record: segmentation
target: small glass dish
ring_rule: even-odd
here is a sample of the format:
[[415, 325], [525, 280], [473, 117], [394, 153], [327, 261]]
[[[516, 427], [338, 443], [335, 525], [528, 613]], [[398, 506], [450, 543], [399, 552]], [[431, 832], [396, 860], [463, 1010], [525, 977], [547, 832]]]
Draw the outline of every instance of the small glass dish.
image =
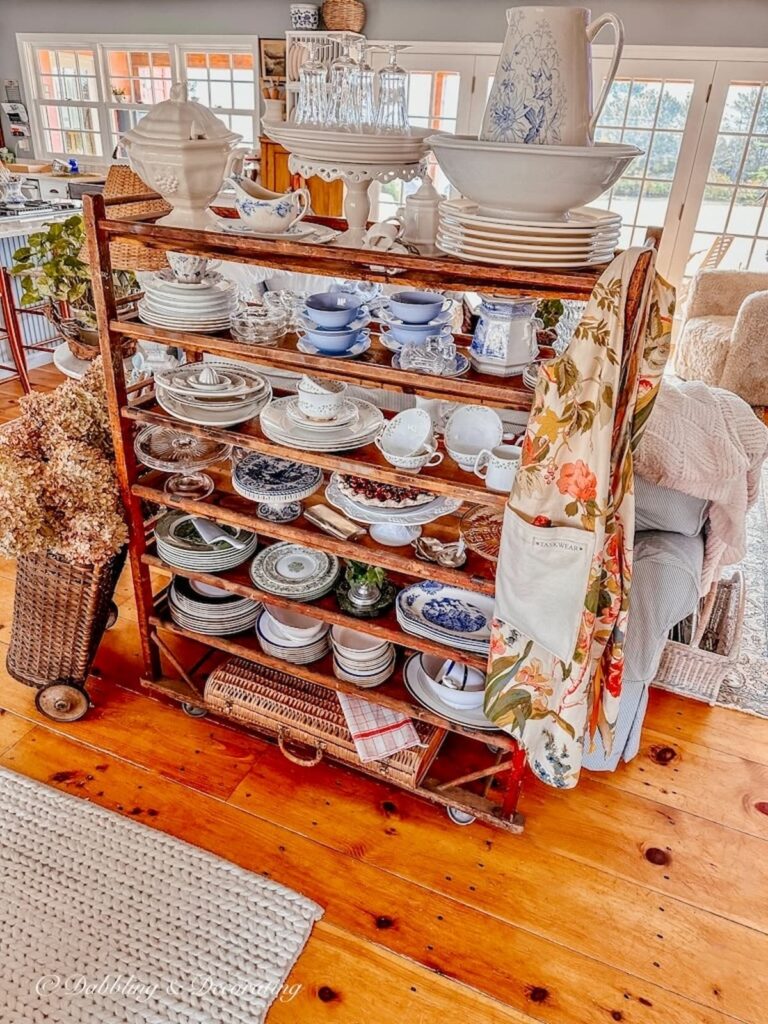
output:
[[241, 342], [260, 346], [267, 346], [274, 345], [286, 332], [288, 319], [284, 310], [280, 309], [271, 309], [264, 306], [246, 306], [233, 313], [230, 319], [230, 330], [233, 337]]

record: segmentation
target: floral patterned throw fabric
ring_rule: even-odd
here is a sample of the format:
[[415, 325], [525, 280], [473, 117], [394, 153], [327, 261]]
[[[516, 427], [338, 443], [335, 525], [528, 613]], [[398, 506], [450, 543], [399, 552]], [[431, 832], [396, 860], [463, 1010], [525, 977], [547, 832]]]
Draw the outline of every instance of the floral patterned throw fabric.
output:
[[625, 305], [633, 272], [648, 250], [636, 248], [619, 255], [599, 279], [568, 349], [559, 357], [548, 362], [540, 373], [519, 469], [506, 510], [497, 575], [497, 594], [484, 711], [497, 725], [520, 739], [534, 774], [550, 785], [567, 788], [578, 783], [583, 745], [597, 729], [609, 750], [622, 687], [623, 647], [630, 593], [634, 526], [633, 453], [656, 396], [669, 350], [674, 291], [653, 272], [653, 253], [630, 336], [625, 334]]

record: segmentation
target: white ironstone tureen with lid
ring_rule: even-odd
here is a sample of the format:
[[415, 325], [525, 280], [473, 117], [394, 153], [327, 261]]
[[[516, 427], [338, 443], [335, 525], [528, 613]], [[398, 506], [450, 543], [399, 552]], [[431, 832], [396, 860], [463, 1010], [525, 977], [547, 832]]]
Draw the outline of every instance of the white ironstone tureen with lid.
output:
[[202, 104], [187, 98], [186, 84], [173, 84], [170, 99], [154, 105], [138, 124], [121, 137], [131, 168], [173, 207], [172, 212], [159, 220], [159, 224], [192, 228], [209, 228], [215, 226], [215, 220], [207, 211], [226, 177], [235, 170], [235, 162], [246, 152], [235, 148], [243, 137], [228, 130], [224, 123]]

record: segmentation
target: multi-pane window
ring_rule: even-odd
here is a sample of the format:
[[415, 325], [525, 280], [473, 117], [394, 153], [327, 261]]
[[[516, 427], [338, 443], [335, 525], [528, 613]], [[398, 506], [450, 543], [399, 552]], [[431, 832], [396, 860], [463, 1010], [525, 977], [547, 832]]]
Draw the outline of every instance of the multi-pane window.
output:
[[211, 108], [231, 130], [242, 135], [245, 144], [254, 144], [254, 110], [258, 108], [255, 61], [252, 52], [196, 51], [185, 52], [183, 56], [186, 80], [190, 97]]
[[717, 264], [723, 268], [768, 270], [768, 81], [734, 82], [728, 88], [696, 222], [687, 274], [693, 273], [708, 253], [717, 251]]
[[102, 152], [99, 113], [99, 84], [95, 51], [91, 49], [69, 49], [38, 48], [35, 52], [41, 128], [43, 142], [48, 153], [61, 156], [70, 155], [101, 156]]
[[107, 81], [107, 103], [109, 110], [109, 123], [113, 146], [117, 144], [123, 134], [135, 126], [151, 105], [169, 98], [173, 76], [171, 54], [168, 49], [156, 50], [105, 49]]
[[693, 81], [684, 80], [620, 78], [613, 83], [602, 111], [595, 134], [596, 141], [631, 144], [644, 151], [630, 165], [619, 181], [594, 204], [622, 214], [623, 224], [620, 242], [621, 247], [642, 243], [648, 226], [664, 225], [694, 87]]

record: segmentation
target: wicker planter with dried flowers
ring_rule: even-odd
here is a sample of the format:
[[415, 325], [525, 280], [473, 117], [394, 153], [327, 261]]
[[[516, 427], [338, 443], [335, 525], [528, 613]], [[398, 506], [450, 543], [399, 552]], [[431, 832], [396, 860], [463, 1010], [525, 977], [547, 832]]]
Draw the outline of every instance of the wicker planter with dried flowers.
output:
[[322, 18], [326, 29], [330, 31], [341, 31], [362, 32], [366, 18], [366, 9], [362, 0], [325, 0], [321, 8]]
[[98, 359], [82, 380], [69, 380], [48, 394], [34, 393], [20, 400], [21, 415], [0, 430], [0, 554], [18, 558], [12, 629], [6, 664], [9, 674], [19, 681], [39, 688], [35, 701], [42, 712], [58, 720], [73, 721], [83, 716], [90, 704], [83, 686], [110, 614], [113, 592], [124, 560], [127, 531], [117, 487], [101, 365]]

